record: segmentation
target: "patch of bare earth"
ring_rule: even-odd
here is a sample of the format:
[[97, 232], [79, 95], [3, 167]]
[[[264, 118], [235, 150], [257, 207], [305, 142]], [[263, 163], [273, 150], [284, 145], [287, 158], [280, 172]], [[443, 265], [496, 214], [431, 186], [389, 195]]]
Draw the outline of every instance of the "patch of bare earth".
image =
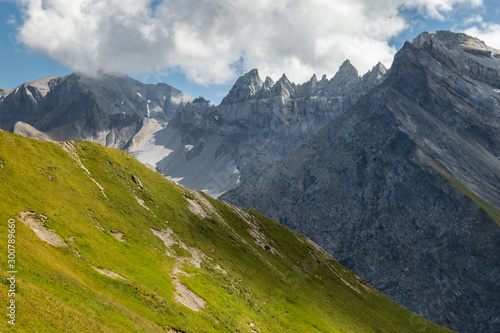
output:
[[201, 193], [194, 191], [189, 191], [189, 194], [195, 198], [193, 199], [189, 197], [185, 196], [186, 201], [191, 212], [197, 215], [202, 218], [207, 219], [211, 219], [216, 218], [225, 224], [225, 222], [219, 214], [214, 206], [210, 202], [207, 198], [204, 197]]
[[44, 241], [56, 247], [69, 247], [53, 230], [47, 229], [44, 225], [48, 218], [47, 216], [28, 211], [26, 212], [21, 212], [19, 215], [19, 220], [32, 229], [39, 238]]
[[149, 207], [146, 206], [144, 200], [140, 199], [137, 197], [134, 198], [137, 200], [137, 201], [139, 205], [140, 205], [147, 210], [150, 211]]
[[194, 311], [199, 311], [206, 307], [206, 302], [202, 298], [198, 296], [184, 285], [175, 278], [173, 282], [176, 289], [174, 296], [174, 299], [178, 302]]
[[174, 257], [173, 251], [171, 251], [171, 247], [176, 244], [177, 244], [177, 242], [173, 237], [174, 232], [173, 230], [169, 228], [158, 230], [151, 228], [150, 227], [151, 232], [162, 240], [166, 247], [166, 250], [165, 255], [172, 257]]
[[[177, 276], [183, 275], [186, 276], [191, 276], [181, 269], [181, 264], [187, 264], [197, 268], [201, 268], [201, 263], [207, 259], [206, 255], [201, 251], [195, 248], [186, 246], [183, 242], [174, 238], [174, 231], [169, 228], [158, 230], [151, 228], [152, 233], [161, 239], [167, 248], [165, 254], [176, 259], [177, 261], [172, 270], [173, 283], [176, 289], [174, 293], [174, 300], [194, 311], [199, 311], [206, 306], [206, 302], [183, 284], [178, 281]], [[186, 257], [178, 256], [173, 248], [174, 245], [177, 245], [190, 253], [191, 257]]]
[[127, 280], [126, 278], [106, 268], [100, 269], [96, 267], [92, 267], [99, 273], [114, 279], [123, 280]]
[[[201, 263], [207, 258], [203, 252], [193, 247], [190, 247], [186, 245], [181, 241], [174, 238], [174, 231], [169, 228], [164, 228], [159, 231], [155, 229], [151, 228], [152, 233], [161, 239], [166, 246], [166, 250], [165, 254], [178, 260], [189, 264], [197, 268], [201, 268]], [[177, 245], [191, 254], [191, 257], [186, 257], [178, 256], [173, 248], [171, 248], [175, 245]]]
[[256, 244], [261, 248], [275, 255], [278, 255], [282, 257], [270, 244], [265, 235], [263, 234], [254, 218], [247, 212], [240, 208], [231, 204], [225, 202], [223, 203], [230, 208], [243, 220], [251, 227], [247, 230], [253, 239]]
[[111, 230], [110, 232], [112, 235], [114, 237], [121, 242], [125, 242], [127, 240], [124, 237], [124, 233], [121, 232], [121, 231], [114, 229], [116, 230]]
[[69, 154], [76, 163], [85, 171], [88, 176], [97, 186], [98, 187], [105, 198], [108, 199], [104, 189], [92, 176], [88, 169], [84, 166], [77, 151], [77, 150], [74, 145], [74, 142], [70, 141], [66, 142], [60, 143], [60, 145], [65, 151], [69, 153]]

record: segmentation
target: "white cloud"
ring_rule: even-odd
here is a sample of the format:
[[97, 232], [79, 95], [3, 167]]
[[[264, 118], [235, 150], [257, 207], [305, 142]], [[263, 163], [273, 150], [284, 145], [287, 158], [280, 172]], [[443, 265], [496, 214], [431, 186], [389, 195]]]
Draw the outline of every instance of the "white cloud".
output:
[[487, 45], [495, 48], [500, 50], [500, 24], [484, 22], [478, 17], [475, 21], [479, 25], [475, 25], [469, 28], [464, 30], [463, 32], [469, 35], [474, 36], [484, 41]]
[[483, 5], [483, 0], [411, 0], [403, 2], [403, 6], [404, 5], [410, 8], [415, 7], [419, 9], [425, 16], [429, 16], [434, 19], [441, 20], [445, 20], [448, 14], [453, 13], [453, 9], [458, 5], [468, 5], [473, 7], [477, 7]]
[[235, 79], [239, 69], [259, 68], [262, 73], [278, 77], [284, 72], [293, 80], [301, 82], [309, 78], [313, 73], [333, 75], [344, 60], [349, 58], [362, 74], [379, 61], [389, 65], [396, 50], [387, 41], [408, 27], [398, 10], [402, 7], [411, 8], [441, 20], [458, 4], [481, 6], [481, 0], [354, 0], [348, 1], [341, 0], [155, 0], [20, 0], [24, 15], [17, 38], [31, 49], [44, 54], [77, 71], [95, 73], [99, 71], [147, 73], [156, 70], [180, 70], [196, 83], [227, 83]]

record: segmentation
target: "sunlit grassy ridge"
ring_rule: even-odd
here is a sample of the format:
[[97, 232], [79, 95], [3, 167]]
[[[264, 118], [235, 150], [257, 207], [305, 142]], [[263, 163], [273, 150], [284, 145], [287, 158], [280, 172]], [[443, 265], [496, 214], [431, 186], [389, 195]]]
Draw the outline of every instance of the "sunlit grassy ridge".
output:
[[[17, 310], [16, 331], [9, 326], [5, 315], [0, 316], [0, 332], [235, 332], [437, 332], [448, 331], [413, 314], [376, 291], [304, 237], [253, 211], [245, 212], [200, 194], [183, 189], [150, 170], [123, 152], [81, 141], [66, 145], [66, 150], [55, 144], [24, 138], [0, 130], [0, 222], [0, 259], [2, 265], [0, 291], [3, 310], [7, 305], [7, 219], [17, 219]], [[20, 218], [21, 212], [28, 212], [32, 219], [55, 231], [68, 247], [56, 247], [41, 240]], [[178, 285], [184, 286], [203, 303], [198, 312], [180, 303]], [[114, 279], [101, 273], [97, 269], [116, 274]], [[167, 239], [166, 243], [154, 233], [163, 233]]]

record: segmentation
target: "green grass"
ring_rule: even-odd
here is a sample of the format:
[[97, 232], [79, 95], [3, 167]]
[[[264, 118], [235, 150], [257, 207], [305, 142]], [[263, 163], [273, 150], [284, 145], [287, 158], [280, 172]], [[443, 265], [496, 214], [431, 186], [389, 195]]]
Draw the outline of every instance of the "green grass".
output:
[[[148, 169], [124, 152], [81, 141], [74, 142], [79, 158], [91, 175], [104, 189], [106, 196], [71, 156], [58, 145], [25, 138], [0, 130], [0, 222], [0, 261], [2, 265], [0, 291], [3, 310], [7, 305], [7, 287], [6, 277], [7, 219], [17, 219], [17, 312], [16, 331], [7, 325], [5, 318], [0, 322], [0, 332], [164, 332], [171, 328], [184, 332], [284, 332], [444, 332], [449, 331], [417, 316], [376, 291], [305, 238], [254, 211], [247, 212], [253, 227], [227, 205], [202, 195], [216, 210], [208, 220], [190, 211], [186, 199], [197, 200], [197, 196]], [[55, 231], [67, 244], [68, 248], [57, 248], [43, 241], [27, 226], [18, 220], [19, 213], [29, 211], [48, 216], [44, 226]], [[198, 313], [175, 301], [175, 278], [204, 300], [207, 306]], [[171, 228], [176, 244], [168, 250], [179, 258], [165, 255], [167, 248], [161, 239], [153, 234], [151, 228], [158, 230]], [[93, 267], [110, 270], [126, 279], [113, 279], [96, 271]], [[192, 248], [205, 255], [200, 267], [193, 263]], [[248, 231], [253, 228], [258, 231], [265, 243], [262, 249]], [[113, 229], [123, 233], [125, 241], [121, 242], [110, 233]], [[138, 186], [133, 177], [140, 180], [142, 187]], [[142, 200], [147, 209], [136, 200]]]
[[472, 200], [476, 204], [480, 207], [500, 226], [500, 210], [483, 199], [477, 195], [473, 192], [443, 167], [434, 162], [439, 168], [442, 172], [446, 178], [454, 187]]

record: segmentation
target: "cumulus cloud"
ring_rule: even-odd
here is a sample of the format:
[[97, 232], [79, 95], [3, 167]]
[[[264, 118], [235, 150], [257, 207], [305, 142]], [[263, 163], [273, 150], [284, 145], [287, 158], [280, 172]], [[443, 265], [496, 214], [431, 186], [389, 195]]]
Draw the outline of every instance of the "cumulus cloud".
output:
[[288, 0], [46, 0], [20, 0], [24, 18], [19, 28], [18, 39], [32, 50], [42, 53], [74, 70], [91, 74], [101, 71], [143, 73], [164, 70], [182, 71], [192, 81], [203, 84], [231, 82], [241, 71], [258, 68], [262, 73], [277, 77], [286, 72], [289, 77], [298, 82], [306, 80], [314, 73], [332, 75], [345, 59], [350, 59], [360, 72], [365, 72], [379, 61], [389, 65], [396, 50], [389, 45], [389, 40], [408, 27], [400, 12], [401, 7], [417, 10], [436, 19], [442, 19], [457, 5], [480, 6], [481, 0]]
[[474, 36], [484, 41], [487, 45], [495, 48], [500, 50], [500, 24], [493, 23], [487, 22], [483, 22], [482, 17], [475, 17], [474, 23], [478, 24], [464, 30], [463, 32], [469, 35]]

